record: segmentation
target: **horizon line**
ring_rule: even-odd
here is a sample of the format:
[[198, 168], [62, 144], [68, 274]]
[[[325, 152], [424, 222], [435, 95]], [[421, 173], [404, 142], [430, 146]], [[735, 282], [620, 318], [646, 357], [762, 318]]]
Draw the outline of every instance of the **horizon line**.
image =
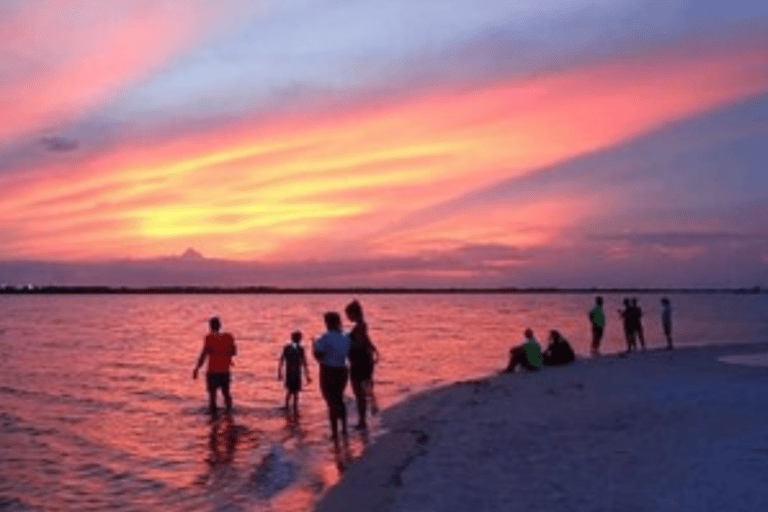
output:
[[620, 293], [654, 294], [665, 293], [673, 294], [700, 293], [768, 294], [768, 289], [764, 289], [760, 286], [746, 287], [553, 287], [370, 287], [290, 287], [268, 286], [158, 286], [141, 287], [89, 285], [51, 285], [41, 286], [29, 284], [16, 286], [10, 285], [0, 285], [0, 294], [343, 294], [498, 294], [571, 293], [575, 294]]

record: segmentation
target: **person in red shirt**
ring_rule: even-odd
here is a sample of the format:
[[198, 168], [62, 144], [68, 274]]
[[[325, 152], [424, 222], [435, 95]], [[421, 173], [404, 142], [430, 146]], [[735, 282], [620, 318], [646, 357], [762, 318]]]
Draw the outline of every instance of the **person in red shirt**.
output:
[[231, 412], [232, 400], [230, 393], [230, 384], [231, 380], [230, 369], [233, 365], [232, 358], [236, 353], [236, 348], [233, 336], [228, 333], [220, 333], [221, 323], [219, 317], [214, 317], [209, 320], [210, 332], [205, 338], [204, 345], [193, 372], [193, 379], [197, 379], [198, 372], [207, 358], [208, 362], [206, 378], [207, 390], [209, 397], [209, 409], [211, 416], [217, 417], [216, 391], [220, 388], [225, 401], [226, 413]]

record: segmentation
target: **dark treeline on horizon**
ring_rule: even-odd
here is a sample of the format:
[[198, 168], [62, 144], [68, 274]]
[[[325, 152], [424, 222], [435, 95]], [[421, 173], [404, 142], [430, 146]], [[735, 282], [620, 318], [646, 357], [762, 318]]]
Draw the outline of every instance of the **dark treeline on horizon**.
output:
[[759, 286], [748, 288], [717, 288], [713, 287], [699, 288], [692, 287], [668, 288], [601, 287], [579, 288], [539, 287], [471, 287], [462, 288], [454, 287], [437, 287], [431, 288], [419, 287], [294, 287], [248, 286], [238, 287], [180, 286], [137, 287], [85, 286], [27, 286], [20, 287], [6, 286], [0, 288], [0, 294], [532, 294], [536, 293], [551, 294], [597, 294], [602, 293], [647, 294], [723, 293], [746, 294], [764, 294], [768, 292]]

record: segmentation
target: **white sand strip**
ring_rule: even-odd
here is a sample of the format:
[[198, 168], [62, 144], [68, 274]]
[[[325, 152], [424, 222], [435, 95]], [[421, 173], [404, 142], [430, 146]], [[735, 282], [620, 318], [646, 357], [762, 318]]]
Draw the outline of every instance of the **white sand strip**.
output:
[[411, 399], [384, 414], [389, 431], [347, 470], [341, 482], [317, 505], [317, 512], [373, 511], [426, 512], [536, 511], [725, 512], [768, 510], [768, 367], [725, 364], [717, 359], [768, 351], [768, 344], [692, 348], [634, 354], [629, 357], [583, 360], [562, 368], [548, 368], [539, 373], [502, 375], [461, 383]]
[[739, 364], [753, 366], [763, 366], [768, 367], [768, 353], [758, 353], [754, 354], [748, 354], [719, 357], [721, 361], [733, 364]]

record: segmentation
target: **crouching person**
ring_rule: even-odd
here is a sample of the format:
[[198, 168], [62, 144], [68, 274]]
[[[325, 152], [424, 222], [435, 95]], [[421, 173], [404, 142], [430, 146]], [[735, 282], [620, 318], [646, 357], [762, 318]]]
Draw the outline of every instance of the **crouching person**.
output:
[[572, 348], [566, 339], [565, 340], [557, 330], [552, 330], [550, 333], [550, 343], [543, 354], [543, 361], [544, 365], [549, 366], [564, 365], [573, 362], [575, 359], [575, 354]]
[[518, 366], [530, 371], [539, 371], [543, 366], [543, 358], [541, 348], [539, 344], [536, 340], [531, 329], [526, 329], [524, 334], [525, 338], [523, 345], [513, 347], [510, 351], [510, 360], [505, 372], [514, 372]]

